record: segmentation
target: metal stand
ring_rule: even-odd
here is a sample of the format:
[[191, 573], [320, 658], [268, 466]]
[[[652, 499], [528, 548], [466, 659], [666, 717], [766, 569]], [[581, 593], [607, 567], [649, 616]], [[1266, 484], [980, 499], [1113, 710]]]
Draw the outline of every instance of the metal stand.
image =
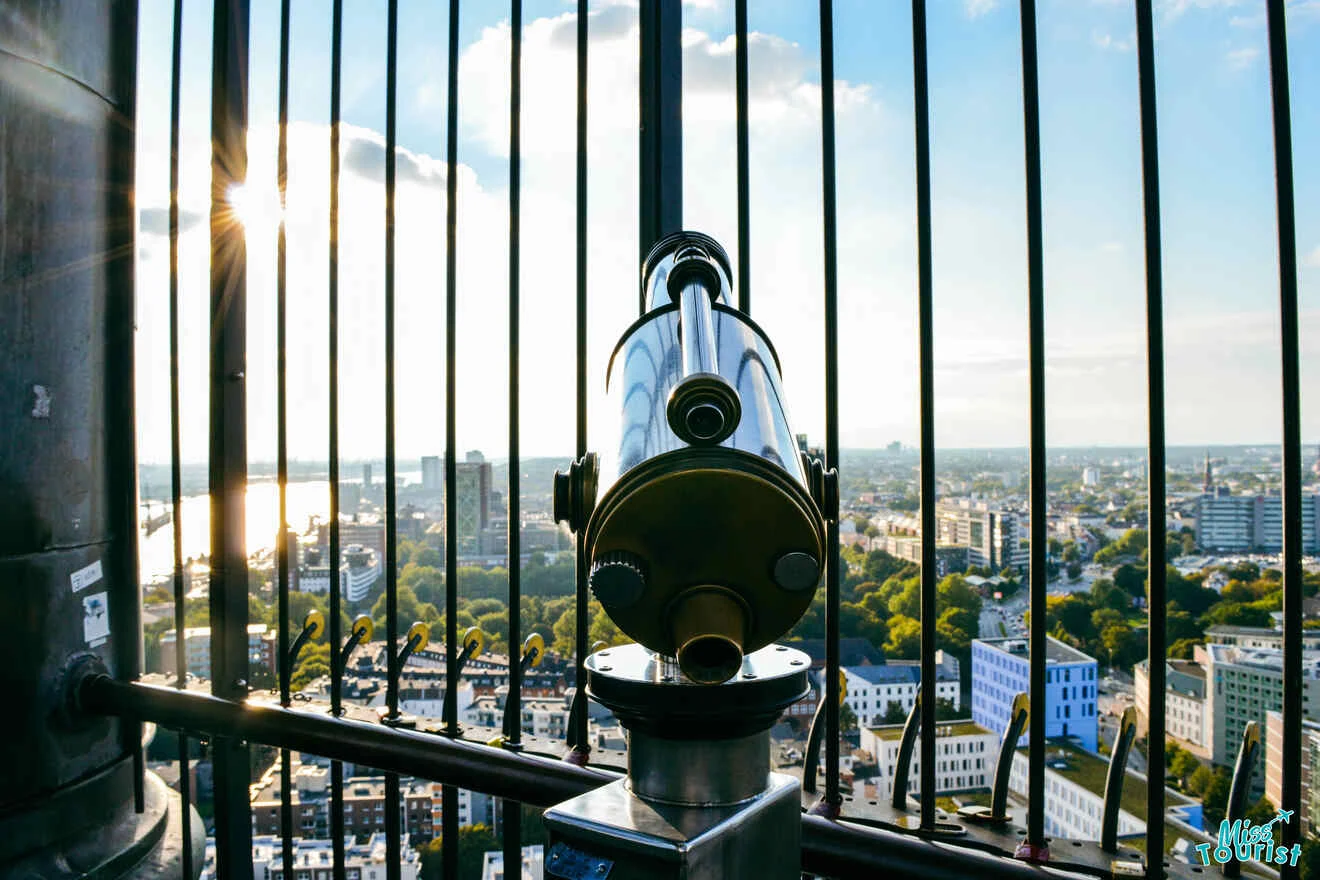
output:
[[732, 877], [754, 877], [760, 880], [796, 880], [800, 875], [800, 796], [798, 779], [769, 771], [769, 729], [787, 706], [802, 698], [808, 689], [809, 658], [802, 652], [773, 644], [744, 657], [737, 675], [721, 685], [696, 684], [685, 677], [674, 660], [635, 644], [599, 651], [586, 661], [589, 694], [614, 712], [629, 734], [629, 776], [546, 810], [544, 819], [552, 844], [545, 863], [546, 877], [563, 879], [709, 880]]

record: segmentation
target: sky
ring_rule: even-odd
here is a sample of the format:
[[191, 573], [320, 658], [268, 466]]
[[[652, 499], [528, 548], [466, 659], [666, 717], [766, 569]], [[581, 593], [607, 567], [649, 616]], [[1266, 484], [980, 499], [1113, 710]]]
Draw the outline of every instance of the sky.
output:
[[[1156, 0], [1156, 49], [1165, 297], [1167, 430], [1169, 444], [1271, 443], [1280, 440], [1278, 269], [1264, 0]], [[1145, 282], [1134, 10], [1124, 0], [1040, 0], [1038, 10], [1044, 220], [1048, 442], [1054, 446], [1143, 445], [1146, 435]], [[1017, 5], [1006, 0], [931, 0], [928, 10], [937, 446], [1016, 447], [1028, 442], [1027, 283], [1020, 37]], [[839, 0], [834, 10], [839, 240], [840, 433], [844, 448], [918, 442], [915, 188], [910, 4]], [[824, 363], [820, 47], [816, 4], [785, 0], [749, 3], [751, 312], [778, 348], [794, 430], [824, 439]], [[527, 0], [523, 13], [520, 416], [522, 456], [570, 455], [574, 447], [574, 174], [575, 2]], [[458, 445], [498, 459], [508, 453], [508, 183], [509, 7], [468, 1], [460, 19], [456, 353]], [[444, 453], [446, 2], [400, 0], [396, 254], [396, 449], [401, 458]], [[384, 455], [384, 236], [385, 4], [379, 0], [345, 0], [340, 199], [340, 448], [345, 459]], [[613, 0], [590, 4], [588, 151], [589, 420], [591, 448], [604, 448], [618, 423], [604, 401], [606, 362], [622, 331], [637, 317], [637, 7]], [[329, 0], [292, 0], [287, 192], [289, 452], [297, 460], [326, 458], [330, 29]], [[171, 1], [141, 2], [138, 125], [138, 424], [141, 461], [169, 461], [168, 238]], [[253, 3], [247, 182], [231, 198], [248, 234], [249, 459], [275, 458], [275, 239], [281, 212], [276, 185], [279, 3]], [[737, 263], [733, 0], [683, 0], [684, 226], [716, 236]], [[183, 26], [180, 284], [183, 459], [206, 459], [210, 32], [209, 2], [185, 0]], [[1303, 441], [1319, 440], [1320, 309], [1320, 0], [1288, 0], [1302, 340]]]

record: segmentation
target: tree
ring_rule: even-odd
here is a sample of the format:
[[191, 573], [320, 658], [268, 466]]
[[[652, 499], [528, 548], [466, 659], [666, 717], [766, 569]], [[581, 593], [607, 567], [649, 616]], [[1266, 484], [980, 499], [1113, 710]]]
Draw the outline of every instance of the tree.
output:
[[870, 608], [864, 605], [850, 602], [842, 602], [840, 606], [840, 632], [843, 637], [864, 638], [876, 647], [882, 647], [888, 637], [888, 628], [885, 622]]
[[891, 615], [917, 618], [920, 614], [920, 577], [913, 577], [902, 581], [902, 590], [889, 601], [889, 608]]
[[[485, 852], [500, 850], [501, 843], [489, 827], [483, 824], [459, 827], [457, 848], [458, 876], [464, 880], [481, 878]], [[441, 880], [443, 873], [442, 851], [443, 845], [441, 836], [437, 836], [419, 848], [420, 864], [420, 875], [423, 880]]]
[[576, 654], [576, 612], [573, 608], [562, 612], [553, 625], [553, 641], [552, 650], [564, 657], [570, 657]]
[[1242, 561], [1229, 566], [1222, 567], [1223, 572], [1232, 580], [1236, 580], [1244, 582], [1253, 582], [1261, 578], [1261, 570], [1257, 564], [1249, 561]]
[[887, 704], [884, 715], [883, 723], [888, 724], [892, 724], [903, 723], [906, 719], [907, 714], [900, 702], [891, 699]]
[[1188, 780], [1186, 788], [1187, 792], [1198, 797], [1202, 796], [1206, 788], [1210, 783], [1214, 771], [1208, 766], [1203, 764], [1193, 772]]
[[1307, 838], [1302, 844], [1301, 854], [1298, 862], [1300, 880], [1320, 880], [1320, 840], [1313, 838]]
[[1066, 567], [1066, 572], [1067, 576], [1070, 581], [1077, 581], [1082, 576], [1083, 570], [1082, 562], [1074, 560], [1068, 563]]
[[863, 568], [863, 573], [866, 580], [881, 583], [898, 574], [906, 571], [910, 574], [917, 569], [915, 565], [900, 559], [883, 550], [874, 550], [867, 553]]
[[589, 605], [590, 623], [588, 633], [588, 639], [589, 645], [601, 640], [610, 646], [626, 644], [631, 641], [606, 614], [599, 602], [592, 600]]
[[439, 568], [443, 563], [442, 557], [436, 548], [423, 543], [415, 543], [408, 561], [410, 565], [422, 567], [430, 567]]
[[1047, 628], [1052, 629], [1057, 622], [1066, 632], [1082, 644], [1095, 638], [1096, 633], [1092, 625], [1093, 606], [1083, 594], [1070, 594], [1063, 596], [1047, 596]]
[[1201, 804], [1204, 808], [1205, 818], [1211, 828], [1219, 824], [1224, 818], [1225, 811], [1228, 810], [1229, 792], [1233, 785], [1233, 776], [1226, 767], [1217, 767], [1210, 776], [1210, 780], [1201, 794]]
[[317, 643], [308, 644], [300, 651], [298, 659], [291, 673], [290, 684], [291, 691], [300, 691], [317, 678], [330, 674], [330, 645], [325, 640]]
[[1141, 597], [1145, 595], [1146, 587], [1146, 568], [1124, 563], [1116, 569], [1113, 576], [1113, 581], [1116, 587], [1122, 590], [1132, 597]]
[[889, 637], [885, 645], [885, 653], [887, 657], [895, 659], [919, 659], [920, 645], [921, 634], [919, 621], [904, 615], [896, 615], [889, 620]]
[[1202, 766], [1199, 760], [1189, 752], [1180, 749], [1170, 765], [1170, 773], [1179, 781], [1179, 786], [1185, 788], [1191, 776]]
[[[511, 647], [507, 644], [508, 637], [508, 619], [506, 611], [490, 611], [477, 617], [477, 624], [491, 641], [490, 650], [497, 653], [503, 653]], [[513, 650], [519, 650], [518, 646], [513, 646]]]
[[858, 729], [858, 720], [856, 714], [848, 704], [845, 703], [840, 706], [839, 719], [840, 732], [846, 732]]
[[1131, 628], [1125, 624], [1109, 625], [1100, 635], [1101, 643], [1104, 648], [1109, 659], [1109, 665], [1128, 665], [1128, 660], [1136, 645], [1136, 640]]
[[966, 717], [966, 713], [962, 712], [955, 708], [952, 700], [947, 698], [937, 698], [936, 703], [936, 720], [954, 720], [960, 717]]
[[1186, 638], [1176, 640], [1170, 645], [1168, 654], [1170, 658], [1191, 660], [1194, 656], [1194, 650], [1196, 646], [1203, 643], [1203, 638]]

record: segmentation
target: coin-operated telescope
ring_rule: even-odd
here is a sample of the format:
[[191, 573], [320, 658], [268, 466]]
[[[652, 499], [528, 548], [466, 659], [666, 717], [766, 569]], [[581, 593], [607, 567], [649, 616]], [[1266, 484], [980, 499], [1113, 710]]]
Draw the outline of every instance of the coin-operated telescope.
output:
[[682, 231], [659, 240], [642, 264], [643, 315], [625, 331], [610, 360], [607, 377], [608, 411], [619, 415], [617, 438], [600, 456], [588, 455], [554, 478], [555, 517], [571, 526], [586, 551], [591, 591], [619, 628], [638, 643], [600, 650], [586, 660], [588, 693], [613, 711], [629, 734], [629, 778], [559, 805], [545, 813], [554, 845], [545, 864], [550, 877], [705, 878], [755, 876], [762, 880], [799, 876], [799, 782], [769, 771], [769, 729], [785, 708], [809, 692], [807, 655], [773, 643], [793, 626], [809, 606], [826, 565], [827, 523], [838, 515], [837, 476], [798, 447], [784, 408], [778, 356], [762, 329], [730, 303], [731, 273], [727, 256], [714, 239]]

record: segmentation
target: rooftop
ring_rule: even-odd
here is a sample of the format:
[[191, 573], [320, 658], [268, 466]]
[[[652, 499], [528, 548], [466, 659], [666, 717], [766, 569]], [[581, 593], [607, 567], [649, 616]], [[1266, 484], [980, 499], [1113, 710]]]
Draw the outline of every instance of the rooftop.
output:
[[[1047, 636], [1046, 663], [1095, 663], [1096, 659], [1051, 636]], [[1009, 638], [977, 639], [973, 642], [978, 642], [1012, 655], [1026, 657], [1029, 651], [1028, 639], [1022, 637]]]
[[[920, 665], [915, 664], [883, 664], [877, 665], [845, 666], [844, 671], [873, 685], [896, 684], [912, 684], [919, 683], [921, 679]], [[936, 681], [959, 681], [958, 676], [938, 666]]]
[[[1275, 671], [1282, 671], [1282, 649], [1268, 648], [1245, 648], [1237, 646], [1211, 643], [1204, 646], [1211, 663], [1242, 666]], [[1302, 660], [1305, 676], [1311, 678], [1320, 677], [1320, 650], [1304, 650]]]
[[[968, 719], [937, 723], [937, 738], [980, 735], [993, 735], [991, 731]], [[871, 732], [880, 740], [898, 740], [901, 736], [905, 724], [889, 724], [870, 727]]]

